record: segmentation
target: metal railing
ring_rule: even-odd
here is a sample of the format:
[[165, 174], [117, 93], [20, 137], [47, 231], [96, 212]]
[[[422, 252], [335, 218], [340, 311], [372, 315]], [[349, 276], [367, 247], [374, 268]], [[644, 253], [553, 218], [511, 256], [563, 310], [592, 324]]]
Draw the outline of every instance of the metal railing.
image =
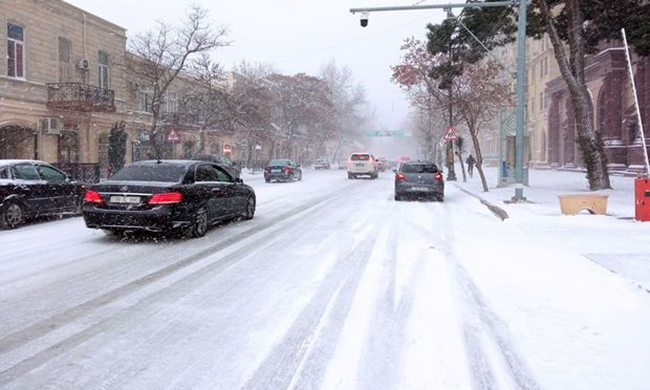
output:
[[116, 112], [114, 91], [80, 83], [52, 83], [47, 84], [48, 96], [48, 107], [55, 109], [62, 109], [87, 112]]

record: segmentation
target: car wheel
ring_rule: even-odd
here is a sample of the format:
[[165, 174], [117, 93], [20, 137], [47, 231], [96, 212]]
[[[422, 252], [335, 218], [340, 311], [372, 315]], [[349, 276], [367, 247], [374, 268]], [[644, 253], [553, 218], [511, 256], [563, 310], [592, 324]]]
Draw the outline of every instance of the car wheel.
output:
[[271, 181], [270, 179], [266, 178], [265, 177], [265, 182], [268, 183], [272, 182]]
[[198, 238], [203, 237], [206, 233], [208, 229], [209, 224], [207, 211], [205, 207], [201, 206], [195, 213], [194, 222], [189, 226], [187, 234], [189, 238]]
[[349, 173], [348, 174], [348, 179], [355, 179], [355, 176]]
[[400, 195], [396, 193], [395, 192], [394, 199], [396, 201], [402, 201], [403, 199], [402, 195]]
[[303, 173], [301, 173], [298, 178], [298, 181], [302, 181], [302, 177], [303, 179], [302, 174]]
[[245, 212], [244, 213], [244, 218], [245, 220], [249, 220], [253, 219], [255, 213], [256, 205], [255, 198], [251, 196], [248, 199]]
[[0, 227], [9, 229], [13, 229], [18, 227], [25, 223], [25, 215], [23, 207], [18, 203], [9, 201], [5, 206], [4, 209], [0, 211]]
[[437, 201], [440, 202], [444, 202], [444, 195], [440, 194], [442, 195], [438, 195], [437, 197]]

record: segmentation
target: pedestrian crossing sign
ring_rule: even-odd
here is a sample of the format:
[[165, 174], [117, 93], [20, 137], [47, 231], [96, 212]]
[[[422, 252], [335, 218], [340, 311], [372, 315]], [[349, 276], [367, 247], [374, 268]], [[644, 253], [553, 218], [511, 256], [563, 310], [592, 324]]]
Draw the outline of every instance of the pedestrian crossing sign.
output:
[[458, 137], [457, 133], [454, 130], [452, 126], [449, 126], [445, 135], [443, 138], [444, 140], [448, 142], [456, 140]]

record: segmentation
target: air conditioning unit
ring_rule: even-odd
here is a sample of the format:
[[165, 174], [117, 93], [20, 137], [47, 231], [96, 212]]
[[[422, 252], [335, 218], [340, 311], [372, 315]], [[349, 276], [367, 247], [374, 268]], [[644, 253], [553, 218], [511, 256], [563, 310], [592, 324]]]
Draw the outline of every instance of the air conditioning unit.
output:
[[89, 68], [89, 61], [85, 59], [80, 59], [77, 63], [77, 68], [81, 70], [88, 70]]
[[61, 134], [61, 130], [63, 129], [63, 121], [59, 118], [41, 118], [39, 121], [39, 128], [44, 134], [57, 135]]

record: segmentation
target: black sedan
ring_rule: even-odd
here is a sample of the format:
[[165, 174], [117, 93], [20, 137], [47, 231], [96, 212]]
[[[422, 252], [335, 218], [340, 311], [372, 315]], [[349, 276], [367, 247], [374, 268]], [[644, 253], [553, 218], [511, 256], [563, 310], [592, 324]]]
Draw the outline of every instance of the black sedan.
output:
[[84, 190], [83, 185], [75, 181], [69, 176], [46, 162], [33, 160], [0, 160], [0, 228], [16, 228], [23, 224], [27, 219], [47, 215], [55, 215], [79, 213]]
[[126, 166], [108, 180], [92, 186], [88, 189], [84, 198], [83, 215], [87, 227], [103, 229], [106, 233], [112, 235], [130, 231], [140, 230], [152, 232], [165, 232], [174, 231], [181, 232], [188, 237], [200, 237], [205, 235], [210, 226], [224, 220], [236, 218], [252, 219], [255, 213], [256, 201], [254, 190], [240, 179], [234, 178], [221, 167], [214, 163], [190, 160], [139, 161]]
[[278, 181], [287, 181], [302, 180], [302, 172], [301, 165], [289, 159], [275, 159], [270, 161], [268, 165], [264, 170], [264, 177], [267, 184], [273, 180]]
[[395, 188], [394, 197], [396, 201], [402, 200], [406, 197], [426, 197], [433, 198], [442, 202], [444, 199], [444, 183], [443, 176], [436, 165], [432, 162], [417, 162], [403, 163], [399, 170], [395, 170]]
[[209, 155], [198, 155], [192, 158], [195, 160], [212, 162], [218, 165], [229, 173], [233, 178], [239, 178], [241, 173], [239, 168], [237, 168], [227, 157], [217, 154], [213, 155]]

